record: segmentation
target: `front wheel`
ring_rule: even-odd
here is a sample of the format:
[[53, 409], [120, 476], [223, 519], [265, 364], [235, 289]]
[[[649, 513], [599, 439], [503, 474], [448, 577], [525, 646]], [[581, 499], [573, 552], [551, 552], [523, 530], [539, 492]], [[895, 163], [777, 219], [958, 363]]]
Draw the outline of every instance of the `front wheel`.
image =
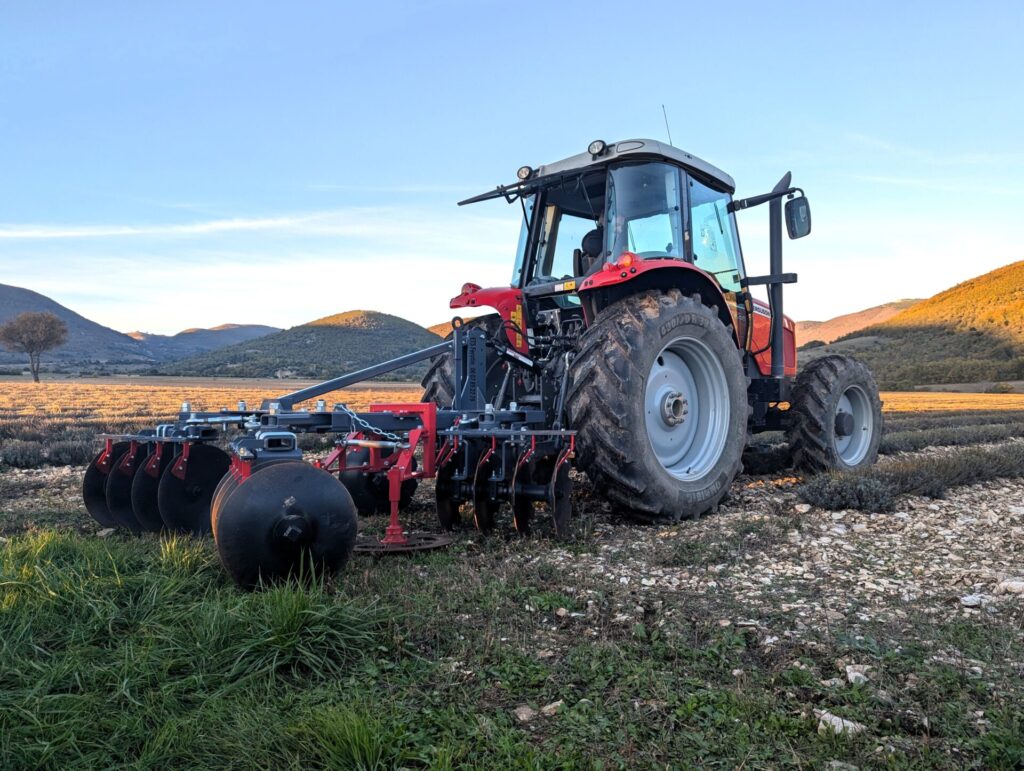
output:
[[747, 380], [731, 328], [723, 324], [716, 310], [704, 305], [698, 296], [689, 297], [676, 290], [644, 293], [625, 298], [604, 310], [582, 336], [578, 354], [571, 365], [568, 410], [571, 427], [577, 430], [578, 466], [613, 500], [644, 520], [693, 518], [707, 512], [720, 502], [740, 469], [748, 422]]
[[814, 472], [832, 470], [846, 471], [871, 465], [877, 460], [879, 443], [882, 435], [882, 405], [872, 373], [862, 362], [843, 355], [828, 355], [813, 359], [796, 378], [790, 410], [793, 418], [787, 436], [795, 466]]

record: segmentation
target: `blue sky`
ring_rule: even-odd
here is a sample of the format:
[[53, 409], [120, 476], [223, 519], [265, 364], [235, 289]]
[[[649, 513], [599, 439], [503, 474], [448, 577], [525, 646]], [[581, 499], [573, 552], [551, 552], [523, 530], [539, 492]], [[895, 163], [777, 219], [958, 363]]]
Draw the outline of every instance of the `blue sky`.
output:
[[[813, 202], [814, 234], [787, 246], [787, 269], [800, 272], [800, 283], [787, 288], [787, 313], [797, 318], [823, 318], [901, 297], [925, 296], [1024, 255], [1024, 3], [851, 3], [510, 3], [431, 0], [416, 3], [98, 2], [3, 3], [0, 11], [0, 281], [37, 290], [110, 327], [164, 332], [228, 322], [261, 322], [285, 327], [347, 309], [371, 307], [429, 324], [451, 316], [446, 303], [464, 282], [507, 284], [518, 230], [518, 210], [498, 201], [458, 209], [455, 201], [514, 178], [515, 169], [579, 153], [592, 138], [665, 137], [661, 106], [665, 103], [675, 144], [731, 172], [742, 196], [766, 191], [788, 169]], [[765, 212], [756, 210], [740, 215], [743, 244], [750, 273], [767, 273]]]

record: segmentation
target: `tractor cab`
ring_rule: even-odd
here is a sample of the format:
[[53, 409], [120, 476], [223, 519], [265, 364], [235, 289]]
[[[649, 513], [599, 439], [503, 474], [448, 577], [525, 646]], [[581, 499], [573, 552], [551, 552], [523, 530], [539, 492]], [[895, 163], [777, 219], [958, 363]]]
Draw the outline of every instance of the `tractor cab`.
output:
[[[734, 201], [735, 182], [728, 174], [697, 157], [661, 142], [643, 139], [608, 144], [599, 140], [591, 143], [586, 152], [552, 164], [518, 169], [518, 182], [461, 202], [465, 204], [499, 197], [520, 205], [522, 224], [510, 290], [521, 293], [524, 320], [531, 329], [550, 320], [588, 325], [604, 308], [630, 293], [673, 286], [688, 294], [699, 293], [706, 304], [719, 308], [722, 321], [734, 330], [737, 344], [749, 356], [751, 365], [767, 376], [771, 371], [771, 309], [750, 296], [734, 211], [763, 201]], [[795, 345], [792, 340], [792, 322], [785, 322], [780, 330], [780, 360], [787, 359], [779, 376], [795, 372]], [[453, 300], [453, 307], [467, 307], [465, 296]], [[801, 194], [800, 199], [809, 227], [809, 210]], [[781, 313], [781, 296], [772, 306]], [[792, 194], [786, 180], [785, 194]], [[752, 283], [771, 283], [764, 278]]]

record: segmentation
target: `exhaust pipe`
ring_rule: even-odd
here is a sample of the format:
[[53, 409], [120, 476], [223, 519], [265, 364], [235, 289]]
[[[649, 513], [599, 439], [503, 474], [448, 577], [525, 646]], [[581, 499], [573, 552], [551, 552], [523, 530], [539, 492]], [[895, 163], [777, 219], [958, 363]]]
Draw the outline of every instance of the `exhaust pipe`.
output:
[[[771, 378], [784, 378], [785, 364], [783, 314], [783, 288], [781, 282], [773, 282], [768, 284], [769, 301], [772, 315], [771, 322]], [[769, 237], [770, 259], [770, 274], [777, 277], [782, 275], [782, 259], [783, 243], [782, 239], [783, 217], [782, 195], [770, 200], [769, 207], [770, 233]], [[780, 194], [790, 189], [791, 172], [787, 172], [773, 189], [772, 194]]]

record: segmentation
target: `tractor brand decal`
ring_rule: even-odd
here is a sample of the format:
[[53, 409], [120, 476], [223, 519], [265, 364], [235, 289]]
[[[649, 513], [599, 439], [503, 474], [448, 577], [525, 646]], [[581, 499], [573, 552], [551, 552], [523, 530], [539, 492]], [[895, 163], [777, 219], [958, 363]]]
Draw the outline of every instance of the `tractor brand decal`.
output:
[[754, 313], [771, 319], [771, 314], [769, 309], [762, 306], [762, 305], [755, 303], [753, 306]]
[[577, 285], [575, 280], [567, 281], [563, 283], [559, 283], [555, 285], [554, 290], [556, 292], [566, 292], [575, 290]]
[[523, 343], [523, 338], [521, 333], [523, 321], [523, 310], [521, 304], [517, 304], [512, 311], [510, 315], [510, 319], [516, 327], [515, 338], [515, 346], [518, 348], [522, 347]]

